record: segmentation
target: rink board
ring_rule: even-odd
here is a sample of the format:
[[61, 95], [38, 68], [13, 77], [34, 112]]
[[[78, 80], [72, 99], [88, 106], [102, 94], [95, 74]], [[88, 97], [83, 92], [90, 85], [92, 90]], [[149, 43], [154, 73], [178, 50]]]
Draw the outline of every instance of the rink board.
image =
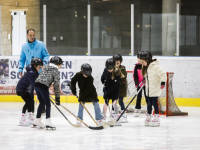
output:
[[[175, 98], [176, 104], [179, 106], [187, 106], [196, 107], [200, 107], [200, 98]], [[21, 98], [20, 96], [12, 95], [1, 95], [0, 98], [0, 102], [24, 102]], [[74, 96], [61, 96], [61, 103], [78, 103], [78, 99]], [[103, 96], [99, 96], [98, 99], [99, 97], [99, 101], [102, 105], [104, 102]], [[37, 99], [36, 95], [35, 97], [35, 101]], [[133, 104], [135, 103], [134, 101]], [[111, 104], [111, 101], [110, 102]]]

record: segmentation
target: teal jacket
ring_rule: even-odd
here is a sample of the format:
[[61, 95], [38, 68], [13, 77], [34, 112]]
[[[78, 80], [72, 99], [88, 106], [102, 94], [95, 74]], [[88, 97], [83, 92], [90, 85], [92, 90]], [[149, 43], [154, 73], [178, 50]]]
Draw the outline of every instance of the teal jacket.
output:
[[20, 53], [19, 68], [18, 73], [23, 71], [23, 69], [26, 62], [26, 66], [30, 64], [32, 59], [36, 57], [38, 57], [42, 59], [43, 60], [43, 64], [46, 65], [48, 63], [49, 59], [49, 54], [47, 49], [44, 43], [35, 39], [36, 40], [32, 43], [29, 43], [28, 41], [24, 44], [22, 46], [21, 55]]

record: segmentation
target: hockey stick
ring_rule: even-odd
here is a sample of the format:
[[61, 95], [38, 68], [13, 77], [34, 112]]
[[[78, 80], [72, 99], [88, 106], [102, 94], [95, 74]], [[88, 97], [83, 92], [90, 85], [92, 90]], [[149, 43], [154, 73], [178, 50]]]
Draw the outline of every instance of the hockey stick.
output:
[[[124, 103], [125, 105], [129, 99], [132, 95], [134, 93], [137, 91], [137, 87], [129, 96]], [[139, 87], [143, 82], [143, 81], [137, 86]]]
[[97, 126], [98, 126], [97, 122], [96, 122], [90, 113], [82, 102], [83, 101], [80, 102], [81, 104], [85, 109], [90, 116]]
[[[94, 127], [89, 126], [79, 118], [76, 116], [70, 111], [65, 107], [64, 106], [60, 104], [61, 108], [62, 107], [72, 115], [78, 120], [82, 123], [87, 127], [90, 129], [95, 130], [100, 130], [104, 129], [104, 126]], [[50, 98], [54, 100], [55, 102], [55, 99], [54, 98], [50, 96]]]
[[[96, 122], [90, 113], [82, 102], [81, 100], [80, 102], [81, 104], [85, 109], [90, 116], [97, 126], [98, 126], [97, 122]], [[78, 96], [76, 94], [76, 96], [78, 100]]]
[[[57, 108], [57, 109], [63, 116], [72, 126], [77, 127], [81, 127], [83, 125], [79, 124], [72, 124], [67, 118], [56, 105], [50, 98], [51, 103]], [[50, 95], [50, 97], [51, 97], [51, 96]]]
[[[126, 107], [120, 115], [116, 121], [117, 123], [119, 120], [125, 112], [129, 106], [138, 94], [142, 89], [144, 86], [144, 84], [143, 84], [134, 96]], [[140, 84], [141, 84], [141, 83], [140, 82]]]

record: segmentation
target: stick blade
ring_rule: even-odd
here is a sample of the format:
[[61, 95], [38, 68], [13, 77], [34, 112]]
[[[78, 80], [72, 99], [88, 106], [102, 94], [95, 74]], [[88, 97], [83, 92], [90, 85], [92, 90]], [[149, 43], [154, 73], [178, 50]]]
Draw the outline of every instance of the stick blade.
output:
[[82, 127], [82, 124], [71, 124], [72, 126], [77, 127]]
[[90, 129], [95, 130], [101, 130], [105, 128], [102, 126], [97, 127], [93, 127], [89, 126]]

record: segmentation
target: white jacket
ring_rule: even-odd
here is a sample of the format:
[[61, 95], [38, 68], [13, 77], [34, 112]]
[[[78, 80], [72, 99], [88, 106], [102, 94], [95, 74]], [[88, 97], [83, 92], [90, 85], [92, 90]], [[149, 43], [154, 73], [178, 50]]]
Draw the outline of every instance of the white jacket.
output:
[[147, 96], [152, 97], [159, 97], [162, 91], [161, 88], [161, 82], [166, 82], [167, 78], [166, 72], [159, 66], [159, 60], [156, 60], [151, 63], [150, 64], [148, 67], [146, 77], [145, 75], [146, 81], [146, 92]]

